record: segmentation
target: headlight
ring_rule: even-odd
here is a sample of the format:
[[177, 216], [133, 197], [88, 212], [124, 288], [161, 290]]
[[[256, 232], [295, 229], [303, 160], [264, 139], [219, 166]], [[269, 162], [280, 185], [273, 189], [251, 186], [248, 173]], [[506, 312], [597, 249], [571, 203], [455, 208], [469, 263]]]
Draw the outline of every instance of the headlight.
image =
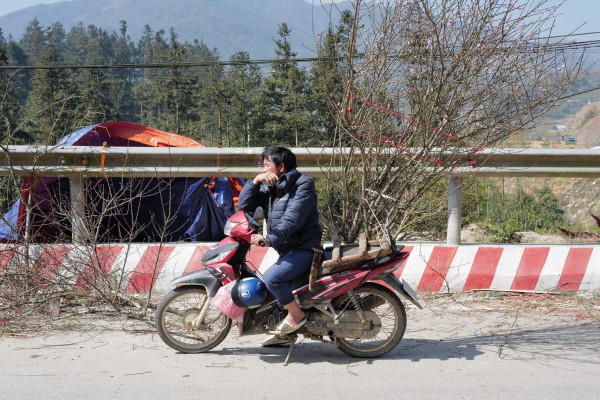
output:
[[213, 263], [219, 262], [226, 258], [230, 253], [229, 251], [223, 251], [223, 252], [218, 254], [211, 258], [202, 261], [212, 264]]
[[236, 222], [227, 221], [224, 227], [224, 234], [228, 236], [231, 234], [231, 230], [239, 224], [240, 223]]
[[235, 252], [239, 245], [236, 241], [232, 243], [226, 244], [215, 247], [207, 251], [202, 257], [202, 264], [205, 265], [213, 264], [221, 261], [228, 257], [229, 255], [233, 255], [233, 252]]

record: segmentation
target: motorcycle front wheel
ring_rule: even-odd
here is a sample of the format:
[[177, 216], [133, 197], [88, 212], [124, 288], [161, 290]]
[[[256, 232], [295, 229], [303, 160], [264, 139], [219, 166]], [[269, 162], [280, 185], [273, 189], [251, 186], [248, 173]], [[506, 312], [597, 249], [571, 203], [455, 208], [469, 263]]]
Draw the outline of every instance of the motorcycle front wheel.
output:
[[337, 338], [338, 346], [340, 350], [349, 355], [361, 358], [372, 358], [381, 356], [394, 349], [403, 337], [406, 327], [406, 312], [403, 303], [390, 289], [374, 284], [368, 284], [356, 289], [352, 296], [344, 296], [335, 303], [336, 310], [345, 309], [355, 310], [357, 306], [362, 310], [371, 311], [379, 316], [379, 321], [370, 321], [374, 324], [377, 324], [378, 332], [376, 336], [368, 339], [360, 338]]
[[156, 326], [160, 337], [167, 345], [176, 350], [185, 353], [199, 353], [208, 351], [220, 344], [230, 331], [232, 321], [211, 304], [208, 305], [208, 310], [202, 322], [198, 318], [203, 307], [209, 299], [203, 287], [183, 287], [174, 289], [163, 297], [156, 308]]

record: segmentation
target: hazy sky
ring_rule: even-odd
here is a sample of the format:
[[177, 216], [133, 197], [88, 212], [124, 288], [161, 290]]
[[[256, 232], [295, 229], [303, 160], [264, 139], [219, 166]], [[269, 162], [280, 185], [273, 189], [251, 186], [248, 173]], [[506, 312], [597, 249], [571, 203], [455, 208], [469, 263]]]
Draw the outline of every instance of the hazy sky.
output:
[[[600, 1], [596, 0], [567, 0], [561, 9], [563, 13], [557, 20], [557, 27], [556, 34], [562, 34], [567, 33], [575, 29], [580, 25], [585, 23], [580, 32], [600, 32], [600, 21], [597, 16], [600, 15]], [[46, 4], [58, 2], [62, 0], [0, 0], [0, 16], [4, 15], [17, 10], [38, 4]], [[304, 0], [310, 3], [319, 3], [320, 0]], [[549, 3], [556, 4], [561, 0], [550, 0]], [[101, 3], [104, 0], [96, 0]], [[330, 0], [322, 0], [325, 2]]]

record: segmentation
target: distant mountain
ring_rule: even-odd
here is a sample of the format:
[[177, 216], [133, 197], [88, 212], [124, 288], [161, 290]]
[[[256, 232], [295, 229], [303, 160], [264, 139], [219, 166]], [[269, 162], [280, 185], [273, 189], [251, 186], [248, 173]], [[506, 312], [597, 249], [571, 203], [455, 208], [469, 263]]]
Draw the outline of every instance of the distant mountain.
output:
[[56, 22], [61, 22], [67, 31], [72, 27], [80, 23], [87, 25], [92, 24], [110, 32], [119, 30], [121, 20], [126, 20], [128, 28], [128, 34], [134, 42], [139, 39], [146, 24], [150, 25], [153, 31], [164, 29], [167, 33], [172, 26], [181, 41], [191, 42], [196, 39], [201, 40], [210, 48], [217, 47], [222, 59], [228, 59], [234, 52], [247, 51], [253, 59], [273, 58], [274, 52], [274, 40], [280, 22], [286, 22], [292, 30], [290, 38], [294, 49], [300, 57], [314, 55], [316, 34], [326, 29], [331, 11], [333, 23], [337, 23], [339, 19], [338, 9], [349, 8], [350, 2], [339, 3], [335, 5], [312, 5], [304, 0], [99, 0], [72, 0], [49, 4], [43, 4], [23, 9], [0, 17], [0, 26], [6, 38], [10, 34], [16, 39], [23, 36], [26, 26], [36, 17], [42, 26], [48, 26]]

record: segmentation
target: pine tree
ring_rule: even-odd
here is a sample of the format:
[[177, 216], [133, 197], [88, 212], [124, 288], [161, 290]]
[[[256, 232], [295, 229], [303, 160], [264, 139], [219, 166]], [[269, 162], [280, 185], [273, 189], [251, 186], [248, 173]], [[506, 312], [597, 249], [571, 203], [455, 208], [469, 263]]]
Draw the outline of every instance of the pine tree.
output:
[[[19, 109], [24, 104], [30, 89], [30, 81], [32, 74], [30, 70], [19, 70], [11, 74], [12, 95], [16, 104], [19, 104]], [[23, 48], [10, 35], [6, 44], [6, 48], [8, 60], [8, 64], [14, 66], [28, 65], [27, 57]]]
[[45, 40], [46, 40], [44, 31], [36, 17], [27, 25], [25, 33], [20, 42], [20, 46], [25, 51], [29, 65], [34, 65], [38, 62], [45, 47]]
[[[140, 120], [142, 124], [162, 128], [161, 120], [164, 109], [161, 92], [160, 74], [165, 74], [165, 70], [153, 69], [144, 69], [142, 79], [134, 88], [134, 98], [140, 106]], [[158, 63], [163, 55], [168, 51], [168, 45], [164, 39], [164, 30], [153, 32], [149, 25], [146, 25], [142, 37], [138, 43], [138, 50], [140, 54], [140, 61], [144, 63]]]
[[260, 135], [261, 144], [274, 143], [295, 146], [304, 145], [308, 143], [307, 133], [311, 131], [310, 126], [310, 112], [308, 106], [308, 89], [306, 72], [298, 67], [297, 62], [291, 60], [297, 55], [292, 50], [288, 38], [291, 32], [286, 23], [281, 23], [278, 31], [279, 39], [275, 41], [276, 47], [275, 51], [277, 60], [271, 64], [272, 72], [264, 81], [263, 87], [259, 97], [256, 114], [256, 122], [260, 130]]
[[220, 60], [216, 49], [210, 50], [203, 41], [195, 41], [193, 45], [189, 47], [190, 61], [197, 62], [206, 62], [214, 64], [193, 69], [194, 83], [194, 96], [197, 113], [193, 129], [192, 137], [206, 145], [215, 146], [222, 144], [227, 137], [229, 94], [223, 81], [224, 73], [223, 66], [215, 63]]
[[[166, 69], [160, 76], [153, 80], [154, 91], [156, 95], [156, 100], [161, 106], [164, 112], [161, 118], [161, 127], [169, 131], [179, 133], [187, 132], [190, 128], [190, 124], [194, 114], [193, 95], [193, 79], [187, 70], [173, 66]], [[160, 62], [174, 65], [185, 61], [186, 53], [185, 47], [177, 40], [177, 36], [173, 28], [170, 31], [169, 45], [165, 50], [158, 58]]]
[[229, 93], [223, 80], [224, 74], [224, 67], [216, 64], [202, 68], [202, 77], [198, 82], [198, 89], [196, 93], [198, 108], [199, 106], [199, 125], [200, 133], [199, 140], [211, 146], [224, 146], [227, 136], [227, 124], [229, 109]]
[[[7, 70], [0, 70], [0, 141], [5, 144], [10, 143], [14, 143], [14, 130], [16, 123], [16, 116], [18, 109], [18, 105], [15, 100], [13, 81], [15, 74]], [[7, 43], [0, 28], [0, 66], [4, 66], [9, 65], [9, 56]]]
[[230, 145], [237, 146], [250, 146], [254, 145], [254, 135], [255, 127], [253, 124], [252, 111], [255, 107], [260, 89], [261, 81], [260, 71], [258, 67], [247, 63], [250, 58], [249, 53], [241, 51], [235, 54], [231, 57], [231, 61], [235, 62], [229, 69], [226, 74], [224, 81], [230, 94], [228, 134], [230, 132], [229, 139]]
[[[139, 122], [137, 111], [134, 101], [133, 94], [133, 87], [135, 80], [135, 75], [136, 71], [132, 69], [121, 69], [118, 74], [113, 72], [110, 80], [112, 103], [117, 111], [117, 118], [127, 121], [135, 122]], [[113, 33], [111, 38], [113, 49], [113, 61], [117, 64], [134, 64], [136, 52], [135, 46], [131, 39], [127, 34], [127, 21], [121, 20], [119, 34]]]
[[[71, 78], [78, 97], [75, 112], [80, 125], [87, 125], [104, 121], [115, 119], [117, 114], [116, 108], [112, 102], [112, 94], [114, 89], [111, 84], [107, 70], [99, 68], [86, 68], [73, 71]], [[112, 62], [113, 58], [110, 38], [106, 32], [90, 24], [86, 29], [81, 24], [72, 29], [67, 36], [67, 46], [71, 57], [69, 61], [77, 65], [98, 65]]]
[[[23, 139], [21, 133], [16, 128], [19, 105], [15, 95], [15, 73], [8, 70], [0, 70], [0, 142], [2, 145], [13, 144], [23, 144]], [[0, 212], [5, 213], [18, 196], [20, 180], [2, 176], [0, 179]], [[10, 64], [10, 59], [9, 46], [0, 28], [0, 66], [5, 66]]]
[[348, 9], [341, 14], [339, 25], [335, 27], [330, 25], [317, 47], [319, 59], [314, 65], [311, 71], [310, 85], [311, 89], [311, 107], [314, 111], [315, 136], [314, 140], [315, 144], [331, 146], [334, 135], [338, 114], [344, 100], [344, 79], [347, 72], [347, 64], [344, 58], [348, 51], [349, 35], [353, 20], [352, 14]]
[[28, 123], [28, 130], [37, 142], [47, 144], [52, 144], [65, 134], [71, 131], [76, 126], [75, 122], [76, 118], [74, 110], [75, 97], [68, 70], [60, 68], [53, 69], [48, 67], [63, 65], [65, 61], [65, 32], [61, 23], [55, 23], [43, 32], [35, 20], [27, 29], [27, 34], [23, 42], [29, 59], [36, 65], [45, 68], [36, 70], [33, 75], [31, 83], [32, 88], [27, 98], [25, 117]]

